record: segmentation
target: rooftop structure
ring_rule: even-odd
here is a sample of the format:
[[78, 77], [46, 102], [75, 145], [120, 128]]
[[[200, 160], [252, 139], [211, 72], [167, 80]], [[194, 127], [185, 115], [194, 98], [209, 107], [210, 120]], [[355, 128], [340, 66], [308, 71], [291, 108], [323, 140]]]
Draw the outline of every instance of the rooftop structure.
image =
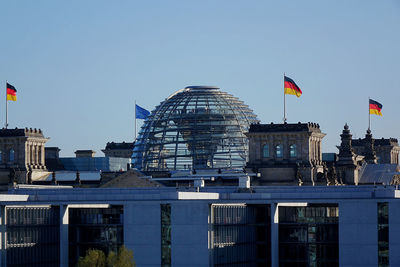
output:
[[250, 108], [237, 98], [225, 92], [220, 91], [218, 87], [206, 86], [189, 86], [174, 93], [154, 109], [144, 123], [135, 144], [132, 160], [134, 167], [142, 171], [149, 172], [165, 171], [170, 172], [182, 170], [216, 169], [231, 168], [241, 168], [245, 166], [248, 150], [248, 142], [244, 133], [248, 131], [250, 124], [259, 122]]
[[283, 183], [290, 184], [314, 184], [327, 181], [319, 181], [317, 174], [323, 172], [321, 143], [325, 134], [321, 132], [319, 124], [310, 122], [306, 123], [299, 122], [291, 124], [287, 123], [281, 124], [255, 124], [251, 125], [248, 133], [245, 133], [249, 139], [249, 161], [246, 166], [249, 171], [260, 173], [260, 178], [256, 180], [261, 184]]
[[127, 158], [131, 158], [133, 150], [134, 144], [133, 142], [124, 142], [120, 143], [112, 142], [108, 142], [106, 145], [105, 149], [102, 150], [106, 157], [112, 157]]
[[75, 150], [76, 157], [79, 158], [94, 157], [94, 156], [96, 152], [92, 150], [77, 150], [76, 152]]
[[355, 152], [355, 153], [363, 155], [372, 154], [369, 150], [371, 143], [374, 143], [372, 147], [376, 156], [377, 163], [390, 164], [399, 164], [400, 147], [396, 138], [386, 138], [376, 139], [372, 138], [372, 133], [367, 131], [366, 137], [362, 139], [361, 138], [352, 140], [352, 146]]
[[12, 182], [21, 183], [29, 183], [32, 181], [45, 179], [49, 174], [45, 165], [45, 152], [44, 148], [45, 144], [48, 140], [43, 134], [42, 129], [22, 128], [17, 128], [13, 129], [0, 129], [0, 185], [7, 185]]

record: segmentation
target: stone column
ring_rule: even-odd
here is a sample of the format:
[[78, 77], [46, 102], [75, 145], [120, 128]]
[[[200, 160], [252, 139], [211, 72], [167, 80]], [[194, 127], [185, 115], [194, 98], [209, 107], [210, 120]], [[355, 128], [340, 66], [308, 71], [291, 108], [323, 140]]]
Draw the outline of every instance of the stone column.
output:
[[33, 155], [34, 157], [33, 150], [33, 146], [34, 145], [30, 144], [30, 158], [29, 165], [32, 165], [33, 163], [34, 158]]
[[44, 165], [42, 163], [42, 144], [39, 144], [38, 147], [38, 165], [40, 166]]
[[317, 139], [318, 138], [314, 137], [314, 150], [315, 152], [314, 157], [314, 161], [316, 162], [318, 158], [318, 152], [317, 143]]
[[279, 218], [278, 207], [277, 203], [271, 203], [270, 209], [271, 227], [271, 267], [278, 267], [279, 265]]
[[319, 164], [321, 164], [322, 159], [321, 150], [321, 140], [319, 139], [317, 143], [318, 156], [317, 160], [318, 159]]
[[45, 147], [43, 143], [41, 146], [41, 165], [45, 166]]
[[39, 145], [35, 144], [35, 165], [38, 165], [39, 162], [38, 161], [39, 156], [38, 153], [38, 146]]
[[313, 150], [312, 139], [310, 136], [309, 141], [309, 160], [311, 161], [313, 158]]

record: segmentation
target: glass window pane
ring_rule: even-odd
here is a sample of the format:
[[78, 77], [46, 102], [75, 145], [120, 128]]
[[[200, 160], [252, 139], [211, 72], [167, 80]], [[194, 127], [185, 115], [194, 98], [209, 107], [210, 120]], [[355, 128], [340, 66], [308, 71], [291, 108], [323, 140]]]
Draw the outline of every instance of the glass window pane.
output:
[[15, 153], [13, 149], [10, 149], [9, 154], [9, 161], [12, 162], [14, 161], [14, 155]]
[[283, 157], [283, 145], [280, 144], [276, 146], [276, 157], [280, 158]]
[[263, 156], [264, 158], [269, 157], [269, 145], [267, 144], [266, 143], [263, 147]]
[[291, 146], [290, 144], [290, 157], [297, 157], [297, 153], [296, 144], [292, 144]]

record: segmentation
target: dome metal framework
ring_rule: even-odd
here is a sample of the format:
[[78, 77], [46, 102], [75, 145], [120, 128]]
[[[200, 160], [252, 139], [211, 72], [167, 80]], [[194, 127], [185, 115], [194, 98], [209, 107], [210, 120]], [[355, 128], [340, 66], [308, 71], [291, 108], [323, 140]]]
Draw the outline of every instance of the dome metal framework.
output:
[[206, 86], [189, 86], [174, 93], [156, 107], [147, 118], [142, 126], [136, 141], [132, 157], [132, 162], [137, 169], [148, 172], [155, 171], [167, 171], [190, 170], [235, 168], [243, 168], [246, 162], [248, 147], [248, 141], [244, 134], [252, 123], [259, 122], [250, 108], [237, 98], [225, 92], [220, 91], [218, 87]]

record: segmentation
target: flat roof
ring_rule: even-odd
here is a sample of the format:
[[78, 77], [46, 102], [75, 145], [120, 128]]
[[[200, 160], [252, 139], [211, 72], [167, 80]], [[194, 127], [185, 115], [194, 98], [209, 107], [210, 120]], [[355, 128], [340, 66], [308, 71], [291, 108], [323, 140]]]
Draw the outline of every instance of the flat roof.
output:
[[11, 195], [29, 195], [27, 202], [42, 203], [99, 203], [100, 200], [105, 203], [123, 203], [126, 201], [152, 201], [175, 200], [199, 200], [225, 202], [231, 201], [236, 202], [267, 201], [265, 202], [309, 202], [315, 202], [336, 203], [345, 200], [378, 199], [395, 199], [400, 198], [400, 191], [394, 186], [376, 186], [364, 185], [362, 186], [261, 186], [252, 187], [250, 191], [239, 192], [238, 187], [232, 186], [210, 187], [199, 187], [201, 188], [187, 187], [178, 188], [172, 187], [132, 188], [65, 188], [53, 186], [46, 189], [46, 186], [41, 186], [40, 189], [28, 188], [17, 188], [8, 190]]

